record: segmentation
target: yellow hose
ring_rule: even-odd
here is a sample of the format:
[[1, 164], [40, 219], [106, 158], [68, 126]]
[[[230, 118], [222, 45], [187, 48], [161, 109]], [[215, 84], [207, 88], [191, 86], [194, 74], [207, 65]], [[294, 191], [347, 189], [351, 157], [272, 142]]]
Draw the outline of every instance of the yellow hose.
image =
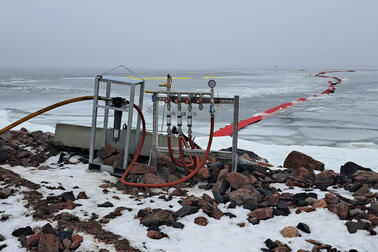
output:
[[18, 125], [24, 122], [29, 120], [34, 117], [51, 110], [56, 108], [62, 106], [72, 103], [80, 101], [89, 100], [93, 100], [94, 96], [80, 96], [82, 97], [78, 97], [62, 101], [51, 105], [35, 112], [26, 116], [11, 124], [0, 130], [0, 134], [4, 133]]

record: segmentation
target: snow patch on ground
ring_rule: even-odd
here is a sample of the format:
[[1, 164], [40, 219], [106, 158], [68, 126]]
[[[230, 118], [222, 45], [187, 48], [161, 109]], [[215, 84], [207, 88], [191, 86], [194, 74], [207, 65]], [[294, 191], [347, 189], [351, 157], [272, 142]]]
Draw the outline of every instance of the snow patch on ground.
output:
[[3, 251], [12, 251], [16, 252], [21, 251], [25, 251], [25, 248], [22, 248], [19, 241], [18, 242], [17, 237], [12, 236], [12, 232], [16, 229], [22, 227], [29, 226], [33, 227], [41, 224], [33, 220], [32, 216], [25, 217], [31, 212], [27, 209], [23, 207], [27, 202], [23, 200], [24, 195], [20, 194], [13, 195], [15, 196], [10, 196], [6, 199], [1, 199], [0, 210], [1, 215], [9, 215], [9, 219], [3, 222], [0, 222], [0, 232], [6, 239], [5, 241], [0, 243], [1, 245], [6, 242], [7, 246]]
[[[147, 251], [241, 251], [259, 251], [259, 249], [265, 247], [264, 242], [267, 238], [274, 240], [279, 240], [285, 243], [292, 242], [288, 245], [295, 251], [298, 249], [306, 249], [311, 250], [313, 246], [305, 241], [305, 239], [314, 239], [324, 243], [331, 244], [341, 250], [348, 250], [352, 248], [356, 248], [360, 251], [373, 251], [376, 247], [376, 237], [370, 235], [365, 231], [359, 231], [355, 234], [349, 234], [346, 229], [344, 221], [340, 221], [338, 217], [334, 214], [325, 209], [317, 209], [315, 212], [296, 214], [294, 209], [289, 216], [277, 216], [269, 220], [261, 221], [259, 225], [252, 225], [246, 220], [247, 216], [250, 211], [239, 207], [235, 209], [228, 209], [222, 204], [219, 206], [222, 211], [230, 211], [238, 217], [231, 218], [224, 216], [219, 221], [208, 217], [201, 210], [197, 213], [192, 215], [186, 216], [180, 220], [185, 226], [182, 230], [169, 227], [162, 227], [162, 231], [168, 234], [169, 238], [165, 238], [158, 240], [146, 239], [143, 235], [147, 232], [147, 228], [140, 225], [138, 220], [133, 219], [133, 213], [128, 213], [113, 220], [107, 225], [107, 229], [124, 236], [129, 239], [132, 245]], [[286, 226], [296, 226], [299, 222], [303, 222], [309, 225], [312, 233], [308, 234], [301, 232], [302, 237], [294, 238], [283, 238], [279, 232]], [[208, 218], [208, 225], [204, 227], [195, 224], [194, 219], [199, 216], [203, 216]], [[241, 228], [237, 224], [242, 222], [246, 223], [245, 227]]]
[[[265, 246], [264, 241], [269, 238], [287, 243], [295, 252], [298, 248], [311, 250], [312, 246], [304, 239], [312, 239], [329, 244], [341, 250], [355, 248], [359, 251], [378, 251], [377, 237], [360, 230], [354, 234], [348, 233], [345, 223], [334, 214], [325, 209], [321, 209], [308, 213], [295, 214], [295, 210], [288, 216], [276, 216], [257, 225], [250, 224], [247, 220], [247, 216], [250, 211], [242, 208], [228, 209], [226, 204], [220, 204], [219, 208], [224, 212], [230, 212], [236, 215], [236, 219], [223, 216], [220, 221], [209, 217], [201, 210], [197, 214], [186, 216], [178, 220], [186, 226], [182, 230], [162, 225], [160, 229], [170, 237], [159, 240], [154, 240], [147, 237], [147, 227], [142, 226], [135, 217], [140, 209], [148, 207], [166, 209], [175, 211], [181, 208], [179, 201], [182, 197], [175, 197], [170, 201], [166, 201], [155, 196], [146, 198], [123, 194], [114, 187], [108, 188], [106, 195], [100, 185], [108, 182], [115, 183], [119, 180], [105, 172], [89, 172], [85, 164], [72, 164], [61, 167], [56, 165], [59, 155], [48, 159], [45, 164], [54, 168], [45, 170], [20, 166], [14, 167], [4, 166], [25, 178], [35, 183], [48, 182], [48, 186], [64, 186], [65, 191], [72, 191], [76, 197], [80, 191], [85, 191], [89, 198], [74, 201], [82, 205], [72, 210], [61, 210], [78, 216], [83, 220], [91, 218], [92, 213], [98, 214], [100, 219], [121, 206], [131, 208], [130, 212], [126, 210], [122, 211], [123, 215], [111, 220], [102, 227], [129, 240], [132, 246], [144, 251], [256, 251]], [[327, 169], [332, 169], [338, 172], [341, 165], [350, 160], [364, 166], [377, 170], [378, 164], [378, 150], [360, 148], [354, 149], [308, 146], [273, 146], [239, 139], [239, 148], [250, 150], [267, 159], [276, 166], [282, 165], [285, 158], [292, 150], [301, 151], [324, 163]], [[27, 226], [41, 226], [46, 223], [39, 223], [26, 216], [28, 212], [23, 206], [22, 195], [9, 197], [1, 203], [1, 210], [13, 214], [9, 220], [0, 224], [0, 232], [6, 237], [9, 251], [25, 251], [19, 245], [17, 239], [11, 236], [11, 232], [16, 228]], [[287, 239], [282, 237], [279, 231], [288, 225], [296, 226], [300, 221], [309, 224], [312, 234], [301, 233], [303, 237]], [[97, 246], [114, 251], [113, 247], [107, 246], [97, 241], [88, 235], [80, 234], [84, 236], [84, 241], [81, 246], [80, 250], [89, 250]], [[219, 137], [214, 139], [213, 149], [219, 149], [231, 146], [231, 137]], [[294, 193], [303, 192], [302, 188], [295, 187], [289, 190], [285, 184], [273, 184], [271, 185], [286, 192]], [[201, 196], [204, 192], [211, 196], [211, 192], [202, 190], [197, 187], [189, 189], [188, 195]], [[53, 193], [57, 195], [61, 194], [63, 190], [51, 190], [43, 187], [37, 190], [45, 196]], [[199, 216], [205, 216], [208, 220], [208, 226], [199, 226], [194, 223], [194, 219]], [[331, 189], [348, 198], [352, 198], [351, 193], [342, 189]], [[111, 208], [100, 208], [96, 205], [110, 201], [115, 206]], [[207, 142], [207, 138], [197, 138], [197, 142], [204, 147]], [[326, 192], [314, 190], [321, 199]], [[245, 227], [240, 227], [236, 224], [245, 222]], [[72, 161], [78, 161], [76, 157], [71, 157]]]
[[[378, 149], [360, 148], [356, 149], [333, 147], [320, 146], [298, 145], [273, 145], [258, 143], [251, 141], [240, 139], [238, 139], [238, 148], [252, 151], [264, 158], [268, 159], [270, 163], [276, 166], [282, 166], [287, 155], [292, 151], [296, 150], [304, 153], [325, 164], [325, 169], [330, 169], [340, 173], [340, 167], [350, 160], [360, 165], [371, 169], [378, 172]], [[217, 150], [232, 146], [232, 138], [227, 136], [228, 137], [217, 137], [213, 139], [212, 149]], [[195, 142], [204, 148], [206, 148], [208, 139], [207, 137], [198, 137]]]

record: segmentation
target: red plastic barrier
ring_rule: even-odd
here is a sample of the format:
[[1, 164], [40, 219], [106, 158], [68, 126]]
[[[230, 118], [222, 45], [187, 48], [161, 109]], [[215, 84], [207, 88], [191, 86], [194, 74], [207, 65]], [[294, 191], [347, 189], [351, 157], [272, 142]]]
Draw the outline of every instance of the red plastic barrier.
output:
[[[269, 109], [252, 117], [238, 122], [238, 130], [239, 130], [250, 125], [258, 122], [282, 110], [292, 106], [297, 103], [307, 101], [309, 98], [300, 98], [293, 102], [288, 102]], [[334, 93], [336, 89], [335, 86], [341, 83], [342, 81], [340, 78], [332, 76], [326, 76], [325, 74], [329, 73], [344, 72], [355, 72], [355, 70], [335, 70], [337, 71], [332, 71], [320, 72], [315, 75], [317, 77], [326, 78], [330, 78], [335, 80], [335, 82], [329, 81], [329, 85], [327, 89], [323, 91], [320, 95], [329, 94]], [[233, 130], [233, 125], [232, 124], [220, 129], [214, 133], [214, 137], [224, 136], [228, 136], [232, 134]], [[311, 97], [318, 97], [319, 95], [314, 95]]]

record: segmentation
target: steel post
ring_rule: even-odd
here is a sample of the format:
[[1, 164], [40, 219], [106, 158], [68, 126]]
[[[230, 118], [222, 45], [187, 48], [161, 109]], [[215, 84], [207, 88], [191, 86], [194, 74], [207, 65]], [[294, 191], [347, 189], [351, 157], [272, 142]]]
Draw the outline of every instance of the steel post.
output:
[[[104, 116], [103, 129], [102, 144], [104, 147], [107, 143], [107, 131], [108, 125], [109, 109], [109, 105], [107, 100], [105, 102]], [[108, 99], [109, 99], [111, 90], [111, 83], [112, 82], [108, 81], [106, 83], [106, 99]]]
[[[134, 155], [136, 152], [140, 141], [140, 137], [141, 119], [139, 115], [137, 118], [136, 134], [134, 150]], [[144, 82], [140, 85], [139, 96], [139, 101], [138, 105], [141, 110], [143, 110], [143, 106], [144, 90]]]
[[91, 134], [90, 143], [89, 162], [90, 163], [92, 163], [94, 159], [95, 143], [96, 128], [97, 118], [97, 107], [98, 103], [99, 87], [99, 82], [100, 76], [96, 76], [95, 80], [94, 95], [93, 103], [92, 120]]
[[237, 149], [238, 135], [238, 131], [239, 111], [239, 96], [234, 96], [234, 105], [233, 124], [232, 144], [232, 171], [237, 171], [238, 154]]
[[152, 147], [149, 164], [156, 167], [157, 163], [157, 159], [158, 141], [158, 104], [157, 93], [153, 93], [152, 97], [153, 103], [153, 132], [152, 143]]
[[126, 132], [125, 141], [124, 155], [123, 168], [126, 169], [128, 165], [129, 143], [130, 145], [130, 134], [132, 126], [133, 112], [134, 101], [135, 91], [135, 84], [132, 84], [130, 90], [129, 110], [128, 113], [128, 120]]

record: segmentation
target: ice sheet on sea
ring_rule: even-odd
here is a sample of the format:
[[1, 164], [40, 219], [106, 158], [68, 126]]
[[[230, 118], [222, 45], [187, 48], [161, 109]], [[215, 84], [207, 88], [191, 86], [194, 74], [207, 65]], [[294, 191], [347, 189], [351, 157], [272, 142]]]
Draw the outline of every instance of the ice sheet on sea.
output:
[[87, 90], [83, 90], [82, 88], [76, 88], [56, 87], [48, 87], [28, 86], [15, 86], [11, 85], [13, 86], [7, 86], [7, 91], [15, 91], [29, 93], [55, 93], [74, 93], [78, 95], [82, 94]]
[[338, 141], [345, 141], [346, 139], [349, 141], [362, 141], [370, 139], [377, 138], [378, 136], [378, 130], [372, 130], [364, 129], [362, 130], [357, 128], [353, 129], [349, 128], [344, 128], [320, 127], [297, 127], [298, 131], [302, 134], [309, 139], [314, 139]]
[[257, 135], [260, 136], [283, 136], [281, 137], [295, 135], [296, 131], [286, 127], [270, 126], [261, 126], [256, 124], [252, 127], [246, 128], [239, 132], [239, 136]]
[[295, 124], [306, 125], [303, 123], [307, 122], [309, 126], [312, 126], [322, 124], [325, 126], [332, 128], [333, 127], [344, 127], [367, 128], [371, 128], [376, 129], [376, 120], [375, 116], [371, 114], [371, 111], [374, 111], [378, 105], [378, 102], [375, 107], [375, 103], [372, 108], [367, 108], [367, 112], [353, 113], [353, 108], [340, 110], [341, 109], [330, 107], [325, 107], [317, 109], [310, 106], [307, 108], [303, 106], [302, 107], [296, 106], [291, 107], [289, 111], [283, 112], [277, 116], [286, 116], [290, 111], [290, 116]]
[[[318, 146], [330, 146], [332, 147], [337, 145], [336, 142], [332, 141], [328, 141], [325, 139], [305, 139], [307, 140], [303, 140], [303, 144], [305, 145]], [[294, 145], [296, 144], [298, 143], [294, 143]]]
[[378, 146], [374, 143], [372, 142], [352, 142], [348, 143], [339, 143], [336, 145], [340, 147], [344, 147], [361, 148], [375, 148]]
[[303, 111], [307, 112], [311, 112], [323, 110], [324, 108], [324, 106], [312, 106], [307, 108], [303, 108], [302, 107]]
[[66, 77], [64, 78], [61, 79], [70, 80], [94, 80], [94, 77]]
[[[237, 95], [241, 98], [262, 97], [263, 97], [276, 94], [286, 94], [297, 93], [308, 92], [309, 88], [304, 87], [300, 88], [296, 87], [286, 87], [288, 86], [282, 87], [251, 87], [251, 85], [246, 85], [241, 87], [235, 88], [236, 87], [230, 88], [226, 88], [221, 90], [217, 90], [217, 95], [227, 97], [232, 97], [236, 95]], [[292, 99], [295, 100], [295, 98]]]
[[[39, 125], [28, 122], [25, 122], [13, 128], [13, 130], [18, 130], [24, 127], [25, 128], [29, 130], [27, 131], [34, 131], [41, 130], [45, 132], [55, 132], [55, 128], [47, 125]], [[0, 128], [6, 127], [7, 126], [12, 123], [8, 120], [8, 112], [5, 110], [0, 110]]]

